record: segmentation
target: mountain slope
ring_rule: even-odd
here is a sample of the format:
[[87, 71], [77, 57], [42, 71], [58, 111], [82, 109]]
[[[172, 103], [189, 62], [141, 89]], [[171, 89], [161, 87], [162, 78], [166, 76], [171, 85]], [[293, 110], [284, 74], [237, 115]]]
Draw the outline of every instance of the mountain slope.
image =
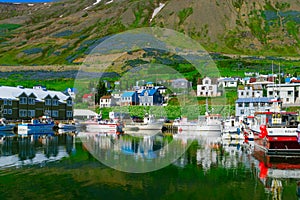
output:
[[[38, 65], [49, 64], [68, 64], [80, 62], [93, 47], [102, 41], [104, 37], [130, 29], [141, 27], [158, 26], [173, 29], [187, 34], [205, 47], [208, 51], [232, 54], [266, 55], [283, 56], [296, 56], [300, 54], [299, 44], [300, 36], [299, 32], [300, 20], [300, 0], [281, 1], [277, 0], [215, 0], [211, 1], [203, 0], [190, 0], [186, 1], [180, 0], [116, 0], [112, 1], [104, 0], [96, 3], [92, 0], [65, 0], [60, 2], [30, 5], [0, 4], [0, 64], [7, 65], [34, 64]], [[164, 3], [164, 5], [154, 18], [150, 20], [155, 9]]]

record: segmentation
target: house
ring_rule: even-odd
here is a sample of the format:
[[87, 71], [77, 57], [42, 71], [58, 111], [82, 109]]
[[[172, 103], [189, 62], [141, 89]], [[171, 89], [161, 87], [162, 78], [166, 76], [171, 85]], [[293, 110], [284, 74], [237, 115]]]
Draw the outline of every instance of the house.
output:
[[197, 96], [208, 97], [212, 97], [221, 96], [221, 92], [218, 92], [217, 78], [212, 78], [206, 77], [199, 81], [203, 84], [198, 84], [197, 87]]
[[238, 98], [254, 98], [263, 97], [263, 89], [261, 85], [250, 85], [242, 86], [244, 85], [239, 85], [238, 88], [237, 92], [238, 94]]
[[115, 100], [113, 96], [108, 95], [106, 96], [102, 96], [100, 99], [100, 100], [99, 104], [100, 108], [107, 107], [112, 107], [117, 105]]
[[122, 93], [119, 91], [113, 91], [111, 95], [113, 97], [116, 104], [116, 106], [120, 106], [121, 97]]
[[25, 120], [45, 115], [46, 113], [52, 117], [52, 118], [60, 120], [73, 119], [73, 102], [71, 97], [63, 93], [63, 92], [48, 90], [44, 87], [38, 86], [31, 88], [25, 88], [21, 86], [16, 87], [4, 86], [0, 86], [0, 105], [3, 116], [7, 119], [12, 120]]
[[285, 106], [300, 105], [300, 100], [299, 96], [300, 92], [300, 83], [289, 83], [291, 84], [285, 83], [287, 84], [268, 84], [267, 87], [267, 97], [280, 97], [281, 100], [284, 107]]
[[152, 88], [154, 89], [150, 89], [144, 90], [142, 91], [139, 97], [140, 97], [140, 102], [139, 104], [143, 106], [149, 106], [158, 105], [162, 105], [163, 103], [163, 97], [159, 91], [160, 90], [156, 89]]
[[94, 103], [94, 94], [90, 93], [91, 94], [84, 94], [82, 98], [82, 102], [84, 103], [88, 103], [89, 105], [93, 105]]
[[121, 95], [120, 104], [120, 106], [137, 105], [139, 104], [139, 97], [137, 92], [135, 91], [127, 91], [125, 92]]
[[218, 86], [221, 87], [226, 88], [233, 87], [237, 87], [238, 83], [238, 79], [232, 78], [220, 78], [218, 81]]
[[236, 100], [235, 104], [235, 108], [236, 112], [235, 116], [253, 116], [256, 111], [264, 111], [270, 109], [270, 106], [271, 108], [273, 103], [271, 100], [274, 98], [264, 97], [260, 97], [258, 98], [240, 98]]
[[187, 89], [192, 87], [192, 83], [185, 79], [181, 78], [182, 79], [176, 79], [171, 81], [171, 86], [172, 88], [176, 88]]
[[71, 96], [72, 99], [75, 99], [76, 97], [77, 91], [78, 93], [77, 89], [73, 88], [67, 88], [64, 92], [65, 94]]

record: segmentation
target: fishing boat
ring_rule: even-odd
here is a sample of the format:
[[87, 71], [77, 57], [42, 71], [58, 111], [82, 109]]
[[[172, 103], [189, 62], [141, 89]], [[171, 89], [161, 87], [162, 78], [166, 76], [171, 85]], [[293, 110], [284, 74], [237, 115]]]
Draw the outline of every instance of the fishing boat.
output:
[[143, 122], [139, 123], [140, 122], [133, 122], [129, 124], [126, 124], [124, 128], [124, 131], [130, 131], [147, 130], [162, 130], [164, 121], [156, 120], [154, 116], [155, 115], [147, 114], [144, 117]]
[[266, 111], [255, 112], [254, 117], [254, 124], [250, 126], [255, 138], [255, 143], [258, 147], [262, 149], [268, 154], [300, 154], [300, 139], [297, 132], [299, 122], [296, 121], [298, 117], [298, 112], [289, 112], [281, 110], [281, 103], [280, 98], [276, 100], [272, 100], [273, 103], [276, 104], [275, 109], [271, 109]]
[[0, 131], [13, 131], [15, 127], [15, 124], [8, 124], [6, 123], [6, 119], [5, 118], [1, 118], [0, 121]]
[[184, 131], [205, 131], [220, 132], [221, 130], [221, 124], [222, 118], [220, 114], [209, 114], [207, 113], [203, 116], [199, 116], [197, 121], [188, 121], [187, 118], [183, 118], [175, 120], [173, 124], [176, 128], [177, 127], [179, 132]]
[[53, 131], [54, 125], [55, 125], [54, 122], [51, 117], [47, 116], [43, 116], [37, 119], [33, 119], [28, 123], [22, 123], [18, 124], [18, 135], [21, 136], [31, 134], [40, 134], [45, 133], [45, 134], [54, 132]]

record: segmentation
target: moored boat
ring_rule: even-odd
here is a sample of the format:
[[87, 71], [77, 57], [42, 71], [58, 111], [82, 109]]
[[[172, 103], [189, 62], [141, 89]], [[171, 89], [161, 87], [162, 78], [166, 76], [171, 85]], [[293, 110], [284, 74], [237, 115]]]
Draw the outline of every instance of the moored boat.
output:
[[297, 131], [297, 127], [299, 123], [296, 121], [298, 117], [298, 112], [289, 112], [278, 109], [276, 110], [270, 111], [256, 112], [254, 116], [255, 116], [255, 124], [251, 125], [251, 130], [255, 137], [255, 144], [262, 149], [268, 154], [300, 154], [300, 148], [299, 137]]
[[126, 124], [124, 128], [124, 131], [129, 131], [146, 130], [162, 130], [164, 121], [162, 121], [156, 120], [154, 116], [152, 115], [146, 114], [142, 123], [134, 122], [135, 123]]
[[54, 121], [48, 116], [43, 116], [38, 119], [32, 119], [30, 123], [24, 123], [18, 124], [18, 135], [21, 136], [30, 134], [45, 133], [52, 133], [53, 131], [54, 125]]
[[2, 118], [0, 120], [0, 131], [13, 131], [15, 127], [15, 124], [8, 124], [6, 123], [6, 119]]

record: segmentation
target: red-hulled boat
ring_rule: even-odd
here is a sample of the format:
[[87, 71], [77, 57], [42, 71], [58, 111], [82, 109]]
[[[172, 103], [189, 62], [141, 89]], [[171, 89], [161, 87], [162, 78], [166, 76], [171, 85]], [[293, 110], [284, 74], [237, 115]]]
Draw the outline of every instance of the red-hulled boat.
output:
[[297, 128], [299, 122], [297, 122], [298, 114], [297, 112], [290, 112], [282, 111], [278, 105], [280, 105], [280, 100], [272, 101], [272, 103], [277, 103], [276, 109], [260, 112], [256, 112], [254, 115], [254, 124], [250, 126], [255, 138], [255, 145], [264, 150], [268, 154], [300, 154], [300, 144], [299, 142], [300, 138], [298, 137]]

